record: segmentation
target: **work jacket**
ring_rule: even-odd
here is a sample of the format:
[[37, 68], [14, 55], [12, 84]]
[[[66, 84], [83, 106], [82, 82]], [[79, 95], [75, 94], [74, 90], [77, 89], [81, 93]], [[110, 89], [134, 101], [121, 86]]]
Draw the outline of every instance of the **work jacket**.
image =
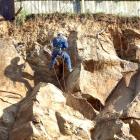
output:
[[68, 48], [68, 44], [67, 40], [63, 37], [58, 37], [54, 38], [52, 42], [53, 46], [53, 50], [56, 50], [61, 51], [67, 48]]

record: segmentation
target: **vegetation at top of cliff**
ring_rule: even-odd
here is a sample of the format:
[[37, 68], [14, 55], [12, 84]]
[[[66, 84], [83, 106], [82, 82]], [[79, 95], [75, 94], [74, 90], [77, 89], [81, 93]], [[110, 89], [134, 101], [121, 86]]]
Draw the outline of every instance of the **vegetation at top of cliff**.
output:
[[126, 16], [116, 15], [100, 13], [93, 14], [88, 12], [83, 14], [66, 13], [58, 13], [58, 12], [50, 14], [33, 14], [29, 15], [26, 11], [22, 11], [16, 18], [16, 20], [15, 20], [17, 25], [23, 25], [26, 21], [30, 20], [34, 20], [33, 21], [38, 19], [39, 17], [41, 21], [42, 20], [48, 20], [52, 21], [53, 20], [59, 22], [60, 22], [67, 19], [68, 21], [68, 19], [72, 19], [77, 21], [77, 20], [81, 22], [82, 23], [86, 21], [84, 20], [92, 20], [96, 22], [105, 22], [109, 24], [117, 24], [121, 25], [126, 24], [126, 25], [128, 24], [135, 28], [139, 28], [140, 26], [140, 17], [132, 16], [134, 17]]

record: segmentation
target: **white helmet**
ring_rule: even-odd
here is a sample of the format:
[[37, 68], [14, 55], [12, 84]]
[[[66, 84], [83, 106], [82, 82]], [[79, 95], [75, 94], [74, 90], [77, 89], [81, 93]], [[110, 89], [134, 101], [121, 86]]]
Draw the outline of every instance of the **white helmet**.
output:
[[65, 34], [61, 31], [58, 31], [57, 36], [61, 36]]
[[63, 31], [61, 29], [59, 32], [58, 30], [57, 36], [62, 36], [66, 41], [67, 39], [67, 37], [65, 36]]

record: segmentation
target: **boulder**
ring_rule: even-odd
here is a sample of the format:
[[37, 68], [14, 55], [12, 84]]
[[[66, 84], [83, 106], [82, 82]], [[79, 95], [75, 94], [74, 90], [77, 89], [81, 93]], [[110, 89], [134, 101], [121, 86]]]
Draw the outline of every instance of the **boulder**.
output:
[[123, 113], [123, 117], [130, 118], [140, 119], [140, 92], [138, 92], [131, 103], [130, 103], [124, 111]]
[[33, 44], [33, 48], [28, 51], [27, 59], [31, 66], [34, 71], [34, 78], [36, 86], [39, 82], [53, 83], [56, 86], [60, 87], [60, 86], [56, 77], [57, 75], [60, 80], [60, 76], [62, 72], [62, 71], [59, 70], [61, 69], [60, 62], [62, 61], [58, 61], [58, 60], [57, 58], [57, 62], [54, 68], [56, 69], [49, 69], [49, 65], [51, 60], [51, 53], [52, 53], [49, 47], [49, 46], [45, 45], [47, 46], [40, 45], [40, 44], [36, 42]]
[[[81, 65], [80, 68], [76, 68], [69, 76], [67, 80], [67, 90], [72, 93], [74, 92], [81, 91], [82, 94], [89, 95], [94, 98], [100, 101], [101, 104], [104, 105], [106, 100], [111, 93], [114, 88], [115, 88], [119, 81], [122, 77], [122, 75], [120, 71], [120, 67], [118, 66], [110, 67], [112, 66], [102, 68], [98, 71], [99, 70], [96, 70], [93, 72], [88, 71], [84, 69], [83, 65]], [[87, 97], [88, 99], [88, 96]]]
[[[125, 122], [129, 123], [131, 132], [138, 140], [140, 139], [140, 119], [139, 121], [140, 117], [140, 95], [138, 83], [137, 84], [138, 87], [136, 87], [137, 94], [136, 95], [132, 102], [129, 104], [123, 112], [122, 119], [123, 117], [124, 122]], [[140, 76], [138, 76], [137, 82], [139, 82]]]
[[130, 121], [132, 117], [135, 121], [135, 119], [138, 120], [140, 119], [140, 92], [127, 107], [124, 111], [122, 116], [124, 120], [125, 119], [129, 119], [130, 117]]
[[114, 120], [102, 120], [102, 121], [100, 120], [96, 125], [94, 131], [93, 129], [92, 138], [94, 140], [136, 140], [136, 139], [132, 134], [131, 136], [130, 131], [129, 124], [126, 124], [124, 123], [120, 120], [116, 120], [112, 119]]
[[92, 126], [90, 121], [88, 122], [89, 121], [85, 121], [85, 122], [79, 119], [77, 119], [74, 117], [70, 117], [69, 115], [65, 114], [61, 114], [57, 112], [56, 111], [56, 115], [59, 127], [61, 133], [65, 135], [72, 135], [74, 134], [80, 137], [85, 140], [89, 140], [90, 138], [90, 134], [88, 129], [91, 129]]
[[129, 123], [130, 127], [131, 134], [133, 134], [136, 138], [138, 140], [140, 139], [140, 120], [134, 119], [129, 119], [131, 120], [127, 121]]
[[72, 73], [68, 76], [67, 83], [67, 90], [73, 93], [74, 92], [81, 91], [82, 94], [89, 95], [94, 98], [100, 101], [101, 104], [104, 105], [106, 100], [118, 83], [122, 77], [123, 76], [121, 72], [122, 70], [121, 65], [120, 67], [121, 60], [117, 55], [112, 42], [109, 38], [109, 37], [104, 35], [102, 38], [99, 34], [97, 38], [94, 34], [94, 36], [87, 36], [79, 33], [78, 35], [77, 33], [77, 46], [76, 44], [77, 49], [78, 50], [73, 52], [73, 57], [77, 56], [77, 58], [72, 58], [73, 60], [76, 59], [77, 62], [81, 61], [82, 64], [77, 64], [76, 67]]
[[25, 65], [25, 60], [18, 54], [11, 40], [11, 39], [6, 38], [8, 39], [0, 39], [0, 51], [1, 59], [0, 68], [1, 66], [0, 74], [1, 78], [0, 85], [0, 94], [2, 99], [3, 97], [3, 100], [9, 102], [9, 104], [17, 103], [19, 101], [24, 97], [25, 97], [27, 93], [31, 91], [34, 84], [32, 83], [34, 82], [33, 79], [34, 74], [31, 68], [27, 62]]
[[[18, 54], [11, 40], [12, 39], [6, 38], [4, 39], [0, 39], [0, 54], [1, 58], [0, 65], [1, 69], [0, 70], [0, 79], [1, 77], [0, 84], [0, 127], [1, 125], [0, 132], [0, 139], [5, 140], [7, 140], [8, 134], [9, 129], [10, 129], [15, 121], [15, 117], [18, 109], [18, 102], [22, 100], [26, 95], [30, 93], [33, 85], [33, 72], [28, 63], [25, 65], [23, 70], [23, 65], [25, 62], [22, 57]], [[2, 129], [3, 127], [3, 131]]]
[[83, 115], [76, 111], [66, 105], [66, 100], [61, 90], [58, 89], [58, 88], [51, 84], [47, 83], [39, 83], [35, 88], [32, 94], [24, 99], [24, 100], [20, 102], [20, 105], [19, 110], [16, 117], [16, 120], [12, 129], [10, 132], [9, 140], [15, 140], [32, 139], [34, 138], [39, 139], [43, 139], [43, 140], [47, 139], [51, 140], [52, 139], [64, 139], [64, 136], [68, 136], [65, 138], [68, 139], [70, 135], [71, 136], [72, 136], [76, 139], [80, 138], [84, 140], [88, 140], [90, 136], [90, 129], [94, 127], [94, 123], [91, 121], [84, 118]]
[[[82, 97], [78, 97], [71, 94], [68, 94], [67, 97], [67, 105], [73, 108], [78, 111], [82, 114], [84, 115], [84, 117], [88, 118], [86, 119], [94, 120], [94, 118], [100, 113], [95, 109], [94, 109], [92, 105], [84, 98]], [[76, 94], [77, 96], [77, 93]]]
[[[123, 120], [125, 123], [129, 124], [130, 128], [130, 132], [135, 138], [139, 140], [140, 138], [140, 134], [139, 136], [140, 130], [140, 121], [139, 123], [140, 115], [140, 107], [139, 103], [140, 103], [139, 99], [140, 95], [140, 87], [139, 89], [140, 76], [139, 72], [130, 72], [125, 75], [125, 76], [119, 84], [115, 90], [112, 94], [112, 95], [108, 100], [106, 104], [106, 105], [105, 109], [100, 113], [103, 115], [99, 117], [102, 118], [104, 117], [102, 116], [106, 116], [110, 117], [113, 113], [114, 115], [114, 116], [119, 118]], [[115, 112], [119, 113], [116, 116]], [[110, 111], [111, 114], [107, 115]]]
[[110, 97], [107, 99], [106, 104], [106, 105], [103, 112], [121, 112], [125, 109], [126, 109], [128, 105], [132, 102], [136, 93], [135, 94], [135, 90], [136, 80], [138, 75], [137, 72], [128, 72], [130, 73], [126, 73], [122, 79], [113, 91]]
[[140, 34], [139, 30], [138, 30], [134, 28], [127, 28], [121, 29], [117, 27], [111, 31], [112, 37], [114, 44], [114, 46], [119, 57], [123, 59], [135, 62], [140, 62]]

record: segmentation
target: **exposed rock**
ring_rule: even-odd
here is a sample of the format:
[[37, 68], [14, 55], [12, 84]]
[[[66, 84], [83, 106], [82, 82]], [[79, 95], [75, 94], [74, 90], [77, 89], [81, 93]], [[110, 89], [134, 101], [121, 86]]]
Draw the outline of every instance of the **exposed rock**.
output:
[[[140, 138], [139, 133], [140, 127], [139, 123], [140, 115], [139, 95], [140, 91], [139, 85], [140, 79], [140, 74], [135, 72], [131, 72], [131, 73], [126, 74], [124, 78], [119, 84], [115, 90], [112, 95], [113, 96], [109, 98], [105, 108], [103, 112], [101, 114], [103, 115], [99, 118], [101, 118], [104, 116], [108, 117], [107, 116], [107, 115], [109, 112], [113, 114], [114, 114], [114, 116], [118, 118], [121, 118], [124, 122], [129, 124], [130, 128], [130, 132], [139, 140]], [[114, 112], [118, 112], [118, 116], [117, 114], [116, 116]], [[109, 118], [111, 115], [112, 114], [109, 114]]]
[[3, 140], [7, 140], [8, 138], [8, 128], [6, 127], [1, 126], [0, 129], [0, 139]]
[[116, 48], [117, 53], [120, 57], [120, 58], [131, 61], [136, 62], [140, 62], [139, 56], [140, 52], [140, 34], [139, 30], [134, 29], [130, 28], [123, 29], [117, 28], [116, 28], [111, 31], [113, 39], [115, 50]]
[[[4, 21], [0, 22], [0, 37], [4, 37], [10, 35], [20, 43], [14, 42], [14, 47], [10, 39], [0, 39], [0, 52], [1, 60], [0, 64], [1, 68], [0, 73], [0, 117], [0, 140], [31, 140], [35, 139], [40, 140], [121, 140], [140, 140], [140, 125], [139, 121], [140, 117], [139, 97], [140, 93], [140, 76], [139, 72], [140, 52], [140, 35], [139, 30], [126, 27], [126, 25], [129, 20], [125, 19], [124, 24], [120, 23], [120, 19], [113, 18], [113, 20], [101, 16], [99, 20], [98, 17], [91, 17], [96, 21], [83, 17], [86, 15], [82, 15], [69, 19], [62, 16], [64, 20], [60, 20], [59, 13], [46, 18], [35, 17], [35, 19], [27, 21], [21, 26], [15, 26]], [[73, 68], [74, 69], [72, 73], [68, 73], [64, 66], [64, 77], [63, 74], [63, 65], [62, 60], [58, 58], [56, 62], [55, 69], [49, 70], [48, 66], [50, 62], [51, 54], [51, 41], [54, 36], [61, 29], [67, 37], [69, 44], [68, 52], [71, 56]], [[64, 84], [66, 77], [66, 90], [67, 94], [65, 94], [59, 89], [60, 87], [65, 88], [65, 84]], [[34, 85], [33, 80], [36, 86], [31, 93], [31, 91]], [[25, 64], [25, 58], [29, 62]], [[10, 29], [7, 28], [8, 25]]]
[[[78, 137], [79, 137], [84, 140], [89, 140], [90, 135], [89, 134], [90, 129], [94, 127], [94, 124], [90, 121], [86, 119], [84, 119], [83, 115], [69, 107], [65, 105], [66, 101], [65, 98], [60, 90], [53, 85], [51, 84], [40, 83], [34, 90], [33, 93], [20, 103], [21, 104], [18, 113], [16, 117], [16, 121], [14, 125], [10, 134], [10, 140], [19, 140], [35, 138], [38, 139], [58, 139], [64, 135], [68, 135], [67, 140], [69, 137], [69, 135], [73, 135], [75, 139], [79, 140], [78, 139]], [[77, 138], [76, 138], [77, 134], [78, 136]], [[67, 125], [68, 122], [68, 127]]]
[[78, 41], [77, 42], [77, 55], [76, 52], [73, 52], [74, 56], [76, 55], [76, 56], [80, 57], [83, 65], [78, 65], [78, 68], [74, 69], [74, 71], [69, 76], [67, 82], [67, 87], [68, 91], [72, 92], [79, 91], [83, 94], [89, 95], [96, 99], [97, 99], [104, 105], [106, 100], [112, 91], [118, 83], [122, 77], [120, 63], [121, 59], [118, 57], [116, 53], [113, 45], [111, 41], [108, 37], [104, 35], [104, 37], [100, 36], [99, 35], [97, 39], [95, 34], [93, 37], [85, 36], [80, 32], [77, 36]]
[[129, 123], [130, 127], [130, 131], [137, 139], [138, 140], [140, 139], [140, 120], [135, 119], [131, 119], [127, 121]]
[[35, 42], [34, 45], [33, 49], [28, 52], [28, 54], [27, 59], [31, 66], [34, 71], [34, 78], [36, 86], [39, 82], [41, 82], [52, 83], [57, 86], [60, 87], [60, 85], [59, 85], [56, 77], [56, 73], [59, 79], [60, 77], [61, 73], [59, 68], [60, 64], [57, 58], [57, 62], [55, 67], [55, 71], [54, 71], [53, 67], [50, 71], [49, 66], [51, 58], [51, 51], [49, 47], [47, 46], [43, 46]]
[[129, 28], [123, 31], [123, 36], [125, 37], [127, 45], [127, 47], [125, 51], [125, 58], [131, 61], [140, 62], [139, 56], [140, 50], [140, 39], [139, 41], [140, 37], [140, 33], [139, 31], [134, 29]]
[[126, 109], [128, 105], [132, 102], [136, 93], [135, 94], [135, 89], [137, 74], [136, 72], [128, 72], [130, 73], [126, 73], [122, 80], [120, 82], [116, 87], [112, 93], [112, 94], [108, 99], [106, 103], [106, 105], [104, 111], [105, 112], [121, 112], [125, 109]]
[[106, 121], [108, 120], [103, 120], [96, 124], [96, 125], [95, 129], [93, 131], [92, 139], [95, 140], [136, 140], [136, 139], [132, 134], [131, 136], [130, 131], [129, 124], [126, 124], [119, 120], [114, 120]]
[[81, 97], [75, 97], [74, 95], [70, 94], [67, 96], [67, 105], [73, 108], [81, 113], [87, 118], [91, 120], [93, 120], [99, 112], [93, 108], [91, 104], [85, 99]]
[[78, 119], [77, 120], [74, 116], [73, 118], [68, 115], [64, 114], [61, 114], [57, 112], [56, 111], [56, 115], [59, 126], [59, 128], [62, 134], [67, 135], [72, 135], [74, 134], [82, 138], [82, 139], [86, 139], [88, 140], [90, 139], [90, 135], [88, 131], [87, 127], [91, 128], [91, 124], [90, 121], [88, 125], [88, 122], [85, 122], [85, 124], [82, 120]]
[[139, 112], [140, 108], [140, 85], [139, 87], [140, 81], [140, 73], [138, 73], [135, 81], [135, 95], [132, 101], [127, 107], [124, 111], [123, 116], [123, 117], [132, 118], [140, 119], [140, 110]]
[[69, 76], [69, 77], [67, 81], [67, 87], [68, 91], [72, 92], [79, 91], [83, 94], [89, 95], [96, 99], [97, 99], [104, 105], [106, 100], [112, 91], [118, 83], [119, 81], [122, 77], [120, 70], [120, 67], [118, 66], [110, 67], [112, 66], [102, 68], [98, 71], [99, 70], [95, 70], [93, 73], [84, 69], [84, 68], [81, 64], [81, 68], [76, 68]]
[[0, 139], [3, 140], [7, 140], [8, 136], [8, 132], [9, 130], [12, 126], [15, 120], [15, 118], [18, 108], [18, 102], [21, 100], [30, 92], [33, 85], [33, 79], [30, 79], [30, 77], [33, 77], [33, 72], [28, 63], [27, 65], [27, 62], [24, 68], [25, 69], [22, 69], [25, 62], [21, 56], [20, 57], [12, 43], [12, 40], [8, 38], [6, 39], [0, 39], [0, 54], [1, 58], [0, 65], [1, 69], [0, 70], [0, 113]]
[[33, 84], [33, 72], [27, 62], [24, 66], [24, 64], [25, 62], [21, 56], [20, 57], [12, 43], [11, 39], [7, 39], [0, 39], [0, 53], [1, 59], [0, 68], [1, 66], [0, 74], [1, 78], [0, 85], [0, 91], [2, 99], [12, 104], [15, 103], [25, 96], [28, 91], [31, 91]]
[[123, 117], [131, 118], [140, 119], [140, 93], [138, 93], [138, 94], [134, 99], [127, 107], [124, 111]]
[[127, 107], [124, 111], [123, 115], [122, 117], [125, 122], [129, 123], [131, 129], [131, 133], [139, 140], [140, 138], [140, 134], [139, 136], [140, 132], [140, 93], [138, 93], [138, 94], [134, 99]]

